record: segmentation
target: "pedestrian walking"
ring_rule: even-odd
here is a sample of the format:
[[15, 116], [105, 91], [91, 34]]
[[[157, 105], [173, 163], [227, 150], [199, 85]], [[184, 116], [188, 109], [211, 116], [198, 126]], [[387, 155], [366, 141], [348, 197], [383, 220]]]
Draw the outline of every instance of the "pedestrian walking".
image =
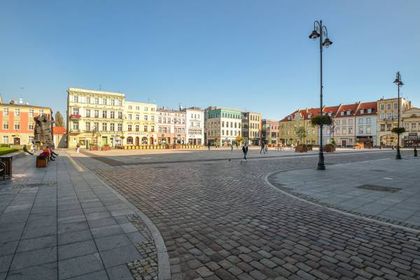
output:
[[261, 141], [261, 145], [260, 154], [264, 152], [264, 146], [265, 148], [264, 141]]
[[210, 152], [210, 146], [211, 148], [210, 142], [208, 142], [208, 149]]
[[268, 146], [266, 143], [264, 146], [264, 154], [268, 152]]
[[231, 151], [233, 151], [233, 142], [231, 145]]
[[80, 151], [80, 144], [77, 144], [76, 148], [76, 152], [79, 153]]
[[247, 160], [248, 146], [246, 145], [245, 144], [242, 148], [244, 159], [245, 160]]

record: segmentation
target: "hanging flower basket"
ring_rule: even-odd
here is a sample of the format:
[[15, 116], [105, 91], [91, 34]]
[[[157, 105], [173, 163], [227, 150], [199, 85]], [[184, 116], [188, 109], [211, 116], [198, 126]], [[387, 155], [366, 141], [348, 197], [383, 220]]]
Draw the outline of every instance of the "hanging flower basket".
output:
[[392, 131], [392, 132], [397, 134], [401, 134], [405, 132], [405, 128], [403, 127], [395, 127], [397, 128], [393, 128]]
[[316, 116], [311, 118], [311, 121], [312, 125], [316, 126], [325, 125], [331, 125], [332, 123], [332, 118], [330, 116], [326, 115], [321, 115], [323, 116]]

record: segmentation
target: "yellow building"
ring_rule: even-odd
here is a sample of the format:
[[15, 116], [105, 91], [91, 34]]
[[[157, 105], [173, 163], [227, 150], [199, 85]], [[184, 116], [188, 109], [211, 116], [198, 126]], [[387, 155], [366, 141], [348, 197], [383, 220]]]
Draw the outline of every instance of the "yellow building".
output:
[[[377, 119], [377, 143], [383, 146], [396, 146], [397, 142], [397, 135], [391, 132], [393, 128], [398, 127], [398, 102], [397, 98], [385, 99], [383, 98], [377, 101], [378, 118]], [[400, 116], [407, 110], [411, 108], [411, 102], [404, 98], [400, 98]], [[402, 123], [400, 123], [400, 127], [402, 127]]]
[[249, 112], [243, 112], [242, 115], [242, 136], [245, 142], [250, 144], [251, 145], [260, 145], [262, 134], [262, 115], [261, 113]]
[[88, 148], [92, 146], [101, 146], [108, 145], [113, 147], [118, 146], [123, 144], [124, 134], [123, 128], [124, 118], [123, 119], [125, 97], [123, 93], [91, 90], [75, 88], [69, 88], [67, 91], [68, 95], [67, 106], [67, 115], [68, 147], [73, 148], [78, 145], [84, 148]]
[[150, 145], [157, 144], [156, 114], [157, 105], [156, 104], [137, 102], [125, 101], [125, 124], [124, 122], [125, 139], [124, 144], [129, 145]]
[[[319, 109], [311, 108], [307, 109], [301, 109], [297, 110], [289, 115], [279, 122], [279, 137], [280, 143], [286, 145], [309, 144], [313, 145], [318, 144], [319, 140], [319, 131], [318, 127], [312, 125], [311, 118], [319, 114]], [[302, 133], [298, 132], [301, 131]]]
[[401, 126], [405, 128], [405, 132], [401, 135], [402, 137], [402, 143], [403, 147], [412, 147], [416, 146], [418, 147], [420, 143], [420, 108], [414, 107], [412, 107], [404, 112], [402, 115], [401, 122], [402, 122]]

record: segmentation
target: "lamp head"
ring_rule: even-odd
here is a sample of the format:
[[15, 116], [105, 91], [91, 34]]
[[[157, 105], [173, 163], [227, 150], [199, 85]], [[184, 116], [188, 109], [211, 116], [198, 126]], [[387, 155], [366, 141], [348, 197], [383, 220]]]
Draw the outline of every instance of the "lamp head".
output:
[[327, 37], [324, 41], [322, 45], [325, 47], [328, 47], [334, 43]]
[[311, 34], [309, 36], [310, 39], [316, 39], [320, 37], [320, 34], [315, 30], [313, 30]]

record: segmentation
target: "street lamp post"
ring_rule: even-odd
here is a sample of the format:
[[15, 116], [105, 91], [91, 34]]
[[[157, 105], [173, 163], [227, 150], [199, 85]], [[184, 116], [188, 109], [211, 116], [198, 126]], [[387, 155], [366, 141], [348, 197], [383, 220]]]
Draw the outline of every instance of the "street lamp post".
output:
[[[400, 128], [400, 88], [403, 84], [404, 85], [401, 79], [401, 76], [399, 70], [396, 74], [396, 78], [394, 81], [394, 82], [397, 86], [398, 92], [398, 101], [397, 99], [398, 105], [398, 113], [397, 111], [398, 117], [398, 125], [397, 125], [399, 131]], [[397, 152], [396, 159], [401, 159], [400, 146], [400, 131], [397, 132]]]
[[[310, 39], [315, 39], [319, 38], [320, 54], [320, 116], [323, 117], [323, 57], [322, 55], [324, 47], [328, 47], [333, 43], [328, 37], [328, 33], [327, 29], [325, 25], [323, 25], [322, 20], [314, 22], [314, 28], [312, 32], [309, 36]], [[322, 122], [319, 126], [320, 136], [319, 160], [317, 167], [318, 170], [325, 170], [324, 156], [323, 151], [323, 126]], [[324, 38], [325, 35], [325, 40]]]

